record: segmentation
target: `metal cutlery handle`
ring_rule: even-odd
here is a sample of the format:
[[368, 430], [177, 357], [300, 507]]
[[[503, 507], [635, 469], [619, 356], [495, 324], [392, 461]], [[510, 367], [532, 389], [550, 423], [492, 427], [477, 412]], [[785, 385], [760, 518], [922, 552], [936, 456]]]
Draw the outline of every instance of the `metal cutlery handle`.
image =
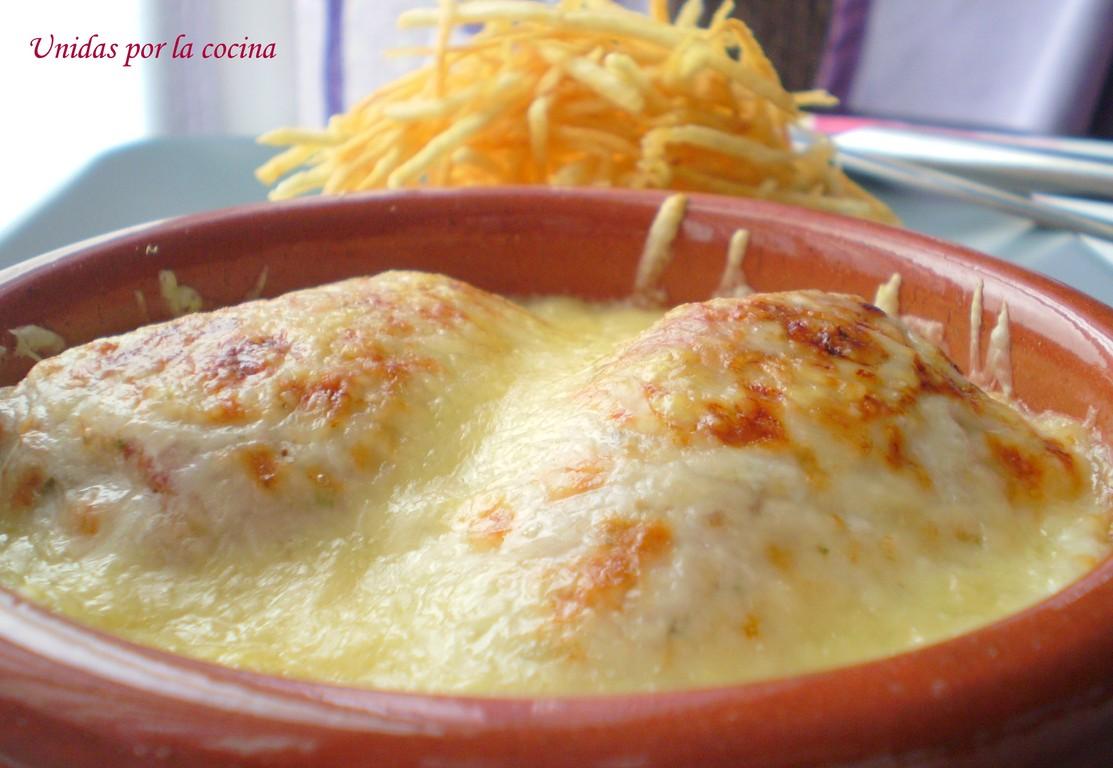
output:
[[[1094, 195], [1113, 198], [1113, 147], [1106, 147], [1104, 142], [1088, 142], [1097, 147], [1085, 158], [1033, 146], [1006, 145], [997, 141], [964, 138], [924, 131], [901, 130], [886, 128], [865, 127], [838, 134], [831, 139], [840, 150], [894, 162], [906, 162], [1020, 192], [1053, 192]], [[1098, 149], [1106, 150], [1111, 156], [1097, 156]], [[1046, 138], [1048, 145], [1054, 140]]]
[[904, 186], [948, 196], [1022, 217], [1041, 225], [1064, 229], [1113, 241], [1113, 225], [1085, 216], [1070, 213], [991, 186], [947, 173], [888, 158], [882, 159], [839, 148], [838, 156], [844, 169]]

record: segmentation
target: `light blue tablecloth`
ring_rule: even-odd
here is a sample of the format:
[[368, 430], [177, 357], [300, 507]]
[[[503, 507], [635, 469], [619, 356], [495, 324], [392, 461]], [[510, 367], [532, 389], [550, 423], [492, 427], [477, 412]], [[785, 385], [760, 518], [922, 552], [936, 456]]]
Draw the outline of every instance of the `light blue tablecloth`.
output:
[[[83, 239], [147, 221], [265, 199], [265, 191], [254, 179], [253, 170], [275, 150], [255, 145], [250, 138], [170, 138], [145, 141], [118, 148], [95, 159], [70, 182], [0, 239], [0, 268]], [[1113, 244], [1068, 233], [1038, 229], [1027, 222], [998, 213], [908, 191], [866, 184], [891, 205], [910, 229], [966, 245], [1054, 277], [1113, 306]]]

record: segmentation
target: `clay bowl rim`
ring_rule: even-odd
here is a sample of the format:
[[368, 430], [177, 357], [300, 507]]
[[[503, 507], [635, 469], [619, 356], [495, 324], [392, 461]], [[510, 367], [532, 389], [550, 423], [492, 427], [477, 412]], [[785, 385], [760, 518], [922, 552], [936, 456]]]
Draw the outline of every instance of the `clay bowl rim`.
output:
[[[524, 729], [554, 733], [587, 728], [631, 735], [650, 724], [699, 716], [711, 724], [691, 737], [697, 741], [721, 740], [727, 722], [761, 748], [761, 728], [768, 728], [768, 744], [815, 728], [829, 735], [879, 733], [877, 747], [912, 743], [926, 726], [945, 739], [966, 739], [971, 729], [964, 716], [983, 726], [1000, 714], [1003, 732], [1023, 727], [1013, 716], [1056, 710], [1065, 695], [1078, 692], [1088, 681], [1076, 660], [1113, 653], [1113, 559], [1111, 555], [1072, 585], [1025, 610], [958, 636], [891, 656], [797, 676], [700, 689], [562, 696], [483, 696], [384, 690], [280, 677], [236, 669], [142, 646], [77, 623], [0, 587], [0, 648], [28, 650], [58, 669], [90, 674], [112, 690], [138, 691], [215, 712], [249, 712], [268, 720], [387, 736], [405, 722], [418, 731], [430, 722], [444, 734], [484, 735]], [[271, 217], [312, 217], [315, 210], [459, 201], [498, 212], [500, 202], [513, 198], [566, 211], [589, 202], [574, 215], [590, 219], [603, 206], [657, 207], [665, 192], [488, 188], [367, 194], [248, 205], [148, 223], [67, 246], [0, 271], [0, 287], [32, 283], [43, 271], [95, 257], [101, 250], [131, 242], [140, 247], [157, 232], [163, 239], [210, 227], [257, 226]], [[744, 212], [759, 215], [773, 224], [886, 247], [920, 264], [944, 263], [1008, 285], [1001, 290], [1035, 294], [1049, 309], [1068, 314], [1090, 338], [1113, 350], [1113, 309], [1065, 285], [977, 252], [920, 234], [855, 219], [761, 201], [692, 194], [688, 214]], [[1001, 702], [1004, 691], [1029, 684], [1045, 685], [1021, 714]], [[1106, 696], [1102, 689], [1080, 703], [1086, 705]], [[1070, 670], [1063, 682], [1046, 684], [1065, 669]]]

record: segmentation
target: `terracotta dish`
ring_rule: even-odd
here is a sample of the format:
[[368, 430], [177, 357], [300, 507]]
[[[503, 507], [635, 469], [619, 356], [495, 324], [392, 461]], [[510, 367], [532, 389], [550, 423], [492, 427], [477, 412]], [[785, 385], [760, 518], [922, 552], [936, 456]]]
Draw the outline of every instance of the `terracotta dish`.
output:
[[[813, 675], [741, 686], [674, 693], [551, 699], [452, 697], [382, 692], [268, 677], [176, 657], [90, 631], [0, 590], [0, 762], [39, 766], [408, 765], [731, 766], [1107, 766], [1113, 761], [1113, 562], [1107, 561], [1085, 579], [1028, 611], [953, 640], [887, 659]], [[211, 305], [240, 302], [267, 267], [266, 295], [393, 267], [441, 272], [507, 295], [563, 293], [598, 299], [627, 295], [643, 239], [662, 197], [657, 193], [491, 189], [343, 197], [232, 209], [144, 227], [41, 257], [0, 274], [0, 328], [36, 323], [58, 332], [72, 345], [143, 322], [133, 291], [158, 296], [157, 272], [170, 267]], [[986, 336], [1004, 299], [1011, 309], [1016, 392], [1027, 405], [1083, 418], [1092, 406], [1103, 434], [1113, 434], [1113, 310], [1049, 280], [946, 243], [864, 222], [760, 202], [694, 196], [665, 283], [673, 302], [705, 299], [717, 284], [729, 235], [740, 226], [753, 231], [746, 261], [748, 280], [759, 291], [811, 287], [870, 295], [894, 271], [903, 274], [902, 311], [944, 322], [948, 351], [962, 366], [967, 359], [969, 301], [978, 278], [984, 280]], [[0, 371], [3, 384], [16, 382], [31, 363], [8, 354]]]

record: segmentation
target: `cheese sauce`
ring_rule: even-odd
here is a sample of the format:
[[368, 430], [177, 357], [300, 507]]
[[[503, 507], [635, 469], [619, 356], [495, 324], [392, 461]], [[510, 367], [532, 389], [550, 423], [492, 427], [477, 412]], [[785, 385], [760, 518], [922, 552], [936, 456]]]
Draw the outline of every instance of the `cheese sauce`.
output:
[[157, 325], [66, 351], [37, 365], [22, 383], [1, 393], [0, 583], [85, 623], [171, 651], [270, 673], [395, 689], [502, 694], [571, 694], [707, 686], [795, 674], [892, 654], [945, 638], [1011, 614], [1057, 591], [1093, 567], [1108, 551], [1107, 461], [1083, 425], [1064, 418], [1028, 416], [968, 383], [937, 349], [859, 298], [807, 291], [718, 299], [662, 311], [547, 297], [516, 304], [439, 275], [387, 273]]

